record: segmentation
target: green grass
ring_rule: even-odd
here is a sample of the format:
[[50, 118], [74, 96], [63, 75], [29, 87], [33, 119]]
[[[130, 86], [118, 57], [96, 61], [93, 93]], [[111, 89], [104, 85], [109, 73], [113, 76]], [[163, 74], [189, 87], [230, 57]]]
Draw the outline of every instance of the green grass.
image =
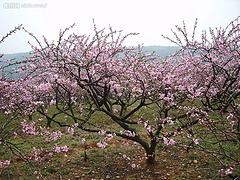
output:
[[[38, 136], [34, 137], [23, 135], [22, 136], [19, 129], [20, 137], [8, 139], [26, 154], [30, 153], [33, 147], [50, 150], [55, 143], [59, 145], [68, 145], [72, 151], [66, 154], [66, 158], [64, 154], [56, 154], [49, 162], [40, 164], [36, 167], [40, 168], [43, 176], [52, 179], [63, 177], [65, 178], [75, 176], [80, 173], [84, 174], [85, 178], [98, 176], [92, 172], [97, 172], [103, 177], [104, 173], [117, 170], [121, 171], [128, 170], [125, 177], [129, 179], [135, 179], [139, 178], [136, 174], [138, 171], [136, 169], [132, 169], [130, 162], [122, 160], [122, 154], [127, 154], [135, 161], [139, 161], [139, 157], [143, 156], [144, 152], [141, 147], [133, 145], [131, 142], [122, 141], [121, 138], [115, 137], [112, 145], [111, 142], [107, 149], [101, 149], [94, 147], [87, 150], [88, 162], [83, 162], [84, 152], [80, 140], [84, 137], [89, 145], [99, 142], [101, 138], [98, 134], [91, 134], [78, 129], [73, 137], [69, 135], [63, 135], [62, 138], [53, 143], [52, 142], [48, 143], [45, 141], [45, 137]], [[167, 153], [163, 149], [163, 145], [159, 144], [157, 153], [159, 162], [161, 159], [166, 158], [169, 166], [173, 166], [180, 161], [183, 165], [178, 168], [174, 168], [171, 170], [173, 178], [174, 176], [174, 170], [179, 171], [190, 168], [190, 169], [195, 170], [191, 163], [194, 159], [200, 161], [205, 158], [206, 162], [203, 166], [214, 169], [210, 174], [206, 174], [206, 177], [213, 177], [220, 166], [216, 161], [207, 156], [207, 157], [191, 152], [189, 154], [173, 148], [167, 149]], [[7, 168], [0, 171], [0, 179], [12, 179], [18, 176], [23, 179], [34, 179], [32, 174], [34, 169], [33, 170], [29, 170], [30, 165], [16, 158], [14, 154], [7, 148], [0, 146], [0, 155], [1, 159], [13, 159], [12, 165]], [[112, 120], [104, 114], [100, 112], [96, 112], [93, 116], [90, 121], [97, 124], [103, 124], [107, 127], [119, 131], [122, 130], [118, 125], [114, 124]], [[152, 122], [154, 121], [155, 117], [154, 111], [145, 107], [129, 118], [136, 120], [142, 117]], [[223, 147], [231, 155], [240, 158], [240, 150], [239, 143], [225, 143]], [[179, 175], [175, 177], [177, 179], [192, 179], [198, 172], [191, 174], [193, 172], [186, 172], [186, 175]], [[16, 130], [19, 123], [22, 119], [17, 119], [9, 125], [8, 129], [9, 131]], [[73, 120], [61, 114], [58, 116], [58, 120], [73, 124]], [[143, 127], [134, 126], [145, 139], [149, 139]], [[211, 150], [216, 150], [218, 146], [211, 143], [203, 143], [201, 144]], [[200, 125], [193, 128], [197, 131], [204, 133], [208, 131], [205, 127]], [[175, 162], [175, 159], [170, 156], [173, 153], [178, 154], [184, 158]], [[141, 163], [143, 170], [138, 172], [143, 172], [148, 173], [148, 177], [155, 177], [155, 175], [148, 171]], [[204, 136], [209, 141], [214, 140], [214, 136], [210, 134], [204, 134]], [[221, 118], [215, 114], [210, 114], [211, 118], [221, 122]], [[52, 130], [59, 130], [63, 131], [63, 129], [58, 127], [58, 125], [53, 123]], [[188, 142], [189, 141], [181, 136], [176, 138], [176, 140]], [[52, 107], [48, 110], [50, 114], [55, 114], [56, 109]], [[38, 113], [34, 113], [33, 120], [38, 119], [41, 117]], [[3, 117], [0, 114], [0, 126], [4, 121]], [[157, 165], [156, 168], [168, 168], [167, 166]], [[46, 126], [44, 117], [44, 121], [40, 122], [42, 126]], [[200, 167], [201, 171], [205, 171], [203, 167]], [[176, 114], [176, 111], [172, 111], [171, 114]], [[174, 127], [169, 126], [169, 130]], [[226, 158], [224, 161], [229, 162]], [[235, 172], [239, 173], [240, 169]], [[114, 176], [118, 176], [116, 173]]]

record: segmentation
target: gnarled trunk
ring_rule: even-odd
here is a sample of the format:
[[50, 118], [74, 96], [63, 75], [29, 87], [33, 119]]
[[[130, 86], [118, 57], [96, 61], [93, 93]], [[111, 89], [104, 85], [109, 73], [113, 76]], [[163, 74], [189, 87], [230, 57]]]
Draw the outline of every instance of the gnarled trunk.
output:
[[155, 164], [156, 161], [155, 156], [156, 158], [155, 153], [155, 149], [153, 152], [151, 151], [146, 152], [146, 162], [148, 165], [152, 165]]
[[150, 146], [147, 148], [145, 148], [146, 154], [146, 162], [148, 165], [152, 165], [155, 164], [156, 160], [156, 156], [155, 154], [157, 142], [155, 138], [154, 137], [151, 141]]

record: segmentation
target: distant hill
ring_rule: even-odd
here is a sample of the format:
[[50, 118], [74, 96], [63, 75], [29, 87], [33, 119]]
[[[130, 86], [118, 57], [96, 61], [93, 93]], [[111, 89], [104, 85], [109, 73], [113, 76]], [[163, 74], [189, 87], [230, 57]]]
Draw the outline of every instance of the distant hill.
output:
[[[5, 60], [12, 60], [14, 62], [20, 61], [24, 59], [29, 56], [30, 56], [29, 52], [24, 52], [22, 53], [7, 54], [3, 54], [5, 55], [0, 59], [0, 66], [4, 66], [8, 64], [5, 63]], [[1, 70], [0, 73], [0, 75], [4, 74], [4, 76], [10, 79], [15, 79], [19, 78], [19, 75], [15, 73], [13, 74], [9, 72], [12, 72], [11, 69], [17, 67], [15, 64], [14, 66], [8, 67], [3, 70], [5, 71]]]
[[[179, 50], [179, 47], [175, 46], [144, 46], [143, 50], [147, 53], [153, 53], [159, 56], [159, 57], [163, 58], [172, 54], [178, 50]], [[0, 66], [6, 65], [4, 64], [4, 60], [8, 60], [11, 59], [15, 61], [20, 61], [30, 56], [30, 52], [21, 52], [23, 53], [5, 54], [0, 60]], [[7, 68], [3, 71], [5, 72], [1, 71], [0, 72], [0, 76], [3, 72], [8, 78], [13, 79], [19, 78], [17, 74], [9, 74], [10, 70], [11, 69]]]
[[21, 52], [23, 53], [18, 53], [8, 54], [4, 54], [3, 59], [13, 59], [20, 60], [25, 58], [26, 57], [30, 56], [29, 52]]
[[30, 56], [29, 52], [23, 52], [21, 53], [6, 54], [2, 55], [4, 56], [0, 59], [0, 65], [4, 65], [4, 61], [7, 60], [12, 60], [16, 62], [16, 61], [20, 61], [24, 59], [25, 59], [25, 58]]
[[176, 46], [146, 46], [142, 49], [145, 49], [143, 50], [149, 53], [154, 53], [160, 57], [162, 57], [163, 58], [172, 54], [179, 50], [180, 48]]
[[[165, 57], [172, 54], [178, 50], [180, 49], [176, 46], [144, 46], [143, 50], [146, 52], [151, 53], [153, 52], [157, 55], [161, 57]], [[29, 52], [21, 52], [23, 53], [6, 54], [4, 55], [3, 59], [15, 59], [16, 61], [19, 60], [24, 59], [26, 57], [30, 56]], [[2, 63], [1, 60], [0, 63]]]

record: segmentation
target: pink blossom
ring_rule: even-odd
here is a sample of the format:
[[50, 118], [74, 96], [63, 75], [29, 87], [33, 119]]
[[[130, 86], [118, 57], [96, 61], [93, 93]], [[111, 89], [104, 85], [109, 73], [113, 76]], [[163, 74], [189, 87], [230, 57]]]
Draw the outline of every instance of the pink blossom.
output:
[[49, 83], [44, 83], [42, 84], [41, 84], [37, 87], [39, 91], [46, 91], [46, 92], [51, 88], [51, 84]]
[[74, 123], [73, 127], [76, 128], [80, 125], [78, 123]]
[[24, 120], [25, 121], [21, 122], [22, 131], [26, 134], [31, 135], [37, 135], [38, 133], [36, 130], [35, 122], [29, 123], [28, 123]]
[[14, 138], [16, 138], [18, 134], [15, 132], [13, 132]]
[[68, 152], [69, 150], [69, 149], [66, 145], [64, 146], [55, 146], [53, 150], [54, 152], [59, 153], [64, 152]]
[[132, 159], [129, 157], [125, 154], [123, 154], [123, 159], [131, 161], [130, 160]]
[[193, 140], [194, 144], [198, 145], [199, 143], [199, 139], [194, 139], [193, 137]]
[[30, 159], [37, 162], [42, 161], [42, 157], [41, 156], [42, 150], [40, 149], [36, 149], [38, 148], [33, 147], [31, 157], [30, 155]]
[[118, 109], [116, 108], [114, 108], [113, 111], [114, 113], [118, 113]]
[[42, 176], [40, 172], [38, 171], [34, 171], [33, 175], [38, 179], [40, 179]]
[[227, 120], [233, 120], [234, 118], [234, 114], [233, 113], [229, 113], [228, 117], [227, 115]]
[[149, 124], [146, 128], [146, 129], [148, 133], [152, 133], [154, 130], [155, 129], [151, 126]]
[[56, 101], [52, 99], [49, 104], [51, 105], [55, 105], [56, 103]]
[[136, 164], [132, 164], [131, 166], [132, 168], [136, 168]]
[[108, 143], [102, 140], [101, 141], [97, 143], [97, 146], [100, 148], [104, 148], [102, 149], [106, 148], [107, 144], [108, 146]]
[[228, 167], [230, 168], [222, 169], [219, 171], [221, 175], [221, 176], [225, 177], [223, 176], [227, 176], [233, 173], [233, 167]]
[[143, 124], [144, 122], [144, 120], [142, 116], [138, 121], [138, 124]]
[[101, 134], [101, 136], [106, 134], [106, 131], [102, 130], [101, 129], [98, 133], [100, 136]]
[[166, 145], [175, 145], [177, 143], [172, 139], [163, 137], [163, 143]]
[[81, 144], [85, 145], [86, 144], [86, 140], [87, 139], [83, 138], [82, 137]]
[[106, 140], [104, 141], [109, 141], [113, 138], [113, 134], [109, 134], [111, 133], [107, 134], [107, 135], [104, 139]]
[[136, 135], [136, 133], [132, 131], [127, 130], [127, 131], [124, 132], [124, 134], [130, 137], [135, 137]]
[[69, 135], [74, 135], [74, 130], [75, 132], [74, 128], [70, 127], [67, 127], [67, 133], [71, 134]]
[[10, 165], [10, 160], [0, 160], [0, 168], [4, 168]]
[[59, 139], [60, 137], [61, 139], [62, 133], [59, 131], [55, 131], [51, 133], [50, 132], [49, 139], [51, 141], [55, 141]]

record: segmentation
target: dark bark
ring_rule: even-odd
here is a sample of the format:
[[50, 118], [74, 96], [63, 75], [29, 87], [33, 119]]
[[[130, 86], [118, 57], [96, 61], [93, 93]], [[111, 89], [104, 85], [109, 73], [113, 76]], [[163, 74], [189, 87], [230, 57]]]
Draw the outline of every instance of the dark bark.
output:
[[154, 151], [150, 150], [146, 152], [146, 162], [148, 165], [152, 165], [155, 164], [156, 160], [155, 156], [156, 158], [155, 153], [155, 149]]
[[153, 137], [153, 139], [152, 139], [149, 147], [147, 148], [145, 148], [146, 154], [146, 163], [149, 165], [154, 165], [156, 161], [156, 154], [155, 154], [157, 143], [156, 139]]

